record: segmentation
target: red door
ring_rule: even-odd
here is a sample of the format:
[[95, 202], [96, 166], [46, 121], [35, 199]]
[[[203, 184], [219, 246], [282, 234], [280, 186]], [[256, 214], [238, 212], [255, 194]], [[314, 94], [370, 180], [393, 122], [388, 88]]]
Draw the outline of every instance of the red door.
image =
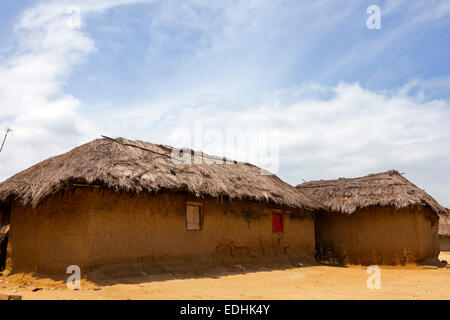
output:
[[283, 232], [283, 213], [280, 211], [273, 211], [272, 218], [272, 232], [276, 233], [277, 232]]

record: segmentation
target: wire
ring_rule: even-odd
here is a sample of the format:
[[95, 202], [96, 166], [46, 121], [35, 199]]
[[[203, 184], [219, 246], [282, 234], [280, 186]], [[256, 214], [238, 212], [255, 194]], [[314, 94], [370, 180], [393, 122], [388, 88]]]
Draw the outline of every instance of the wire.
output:
[[9, 128], [7, 128], [6, 131], [2, 144], [0, 148], [0, 152], [2, 151], [7, 137], [9, 133], [10, 132], [14, 131]]
[[[162, 153], [143, 147], [127, 143], [124, 143], [118, 139], [115, 139], [102, 135], [102, 137], [107, 139], [125, 146], [128, 146], [137, 148], [154, 153], [164, 156], [169, 157], [171, 157], [171, 155]], [[249, 163], [245, 162], [241, 162], [234, 160], [228, 159], [225, 157], [220, 157], [208, 155], [200, 151], [201, 153], [202, 158], [207, 158], [225, 161], [223, 162], [231, 161], [235, 164], [242, 164], [249, 165]], [[175, 149], [176, 150], [178, 149], [176, 148], [170, 146], [164, 145], [164, 147], [171, 150]], [[195, 154], [195, 151], [191, 149], [187, 149], [188, 150], [189, 150], [191, 154]], [[180, 151], [187, 150], [185, 149], [179, 149]]]

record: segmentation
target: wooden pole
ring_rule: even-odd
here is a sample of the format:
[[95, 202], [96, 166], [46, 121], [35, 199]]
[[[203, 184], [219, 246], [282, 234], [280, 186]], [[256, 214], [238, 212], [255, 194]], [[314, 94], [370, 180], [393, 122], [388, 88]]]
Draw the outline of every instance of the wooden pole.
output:
[[7, 128], [6, 133], [3, 140], [2, 144], [0, 148], [0, 152], [1, 152], [3, 148], [7, 137], [9, 132], [13, 131], [9, 129], [8, 130]]

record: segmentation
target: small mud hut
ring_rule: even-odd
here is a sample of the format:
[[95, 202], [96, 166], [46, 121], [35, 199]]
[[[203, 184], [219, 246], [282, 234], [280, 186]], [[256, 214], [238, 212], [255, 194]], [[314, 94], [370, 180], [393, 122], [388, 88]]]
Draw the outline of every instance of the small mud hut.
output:
[[10, 272], [34, 272], [44, 274], [64, 274], [69, 265], [78, 265], [84, 273], [102, 266], [137, 266], [145, 268], [177, 265], [215, 263], [279, 258], [291, 260], [314, 259], [315, 242], [313, 212], [324, 207], [274, 175], [266, 174], [254, 165], [232, 161], [184, 149], [179, 150], [165, 146], [132, 140], [103, 138], [78, 147], [69, 152], [46, 160], [14, 176], [0, 184], [1, 228], [2, 240], [9, 234], [8, 241], [2, 241], [1, 258]]
[[322, 262], [336, 264], [385, 264], [390, 265], [412, 263], [427, 261], [437, 262], [439, 251], [439, 239], [438, 232], [439, 218], [438, 214], [444, 210], [432, 197], [409, 181], [397, 171], [388, 171], [353, 179], [323, 180], [307, 182], [297, 186], [298, 190], [302, 191], [329, 207], [328, 213], [318, 214], [315, 225], [317, 259]]

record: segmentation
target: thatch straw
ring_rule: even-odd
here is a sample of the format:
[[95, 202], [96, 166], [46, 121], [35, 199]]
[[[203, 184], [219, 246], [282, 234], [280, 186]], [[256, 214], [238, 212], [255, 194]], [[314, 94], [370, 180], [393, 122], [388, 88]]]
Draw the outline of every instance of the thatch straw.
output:
[[427, 206], [436, 213], [440, 213], [445, 210], [441, 205], [423, 190], [419, 188], [404, 177], [398, 172], [393, 170], [385, 172], [352, 179], [342, 178], [335, 180], [321, 180], [308, 182], [298, 185], [297, 188], [329, 207], [332, 212], [336, 212], [350, 214], [360, 208], [373, 207], [377, 206], [381, 207], [385, 206], [389, 207], [402, 208], [417, 206]]
[[[273, 203], [278, 205], [311, 210], [324, 208], [321, 204], [302, 193], [298, 193], [296, 189], [273, 175], [261, 175], [261, 169], [254, 165], [241, 163], [210, 164], [214, 157], [204, 155], [200, 157], [201, 164], [176, 163], [171, 159], [172, 148], [165, 146], [119, 138], [115, 140], [102, 138], [80, 146], [66, 153], [41, 162], [26, 170], [19, 173], [0, 184], [0, 203], [15, 199], [20, 200], [24, 205], [29, 204], [35, 206], [47, 197], [60, 191], [65, 187], [80, 184], [93, 185], [131, 193], [146, 192], [150, 193], [165, 192], [188, 192], [199, 197], [250, 200]], [[191, 149], [189, 156], [193, 158]]]

